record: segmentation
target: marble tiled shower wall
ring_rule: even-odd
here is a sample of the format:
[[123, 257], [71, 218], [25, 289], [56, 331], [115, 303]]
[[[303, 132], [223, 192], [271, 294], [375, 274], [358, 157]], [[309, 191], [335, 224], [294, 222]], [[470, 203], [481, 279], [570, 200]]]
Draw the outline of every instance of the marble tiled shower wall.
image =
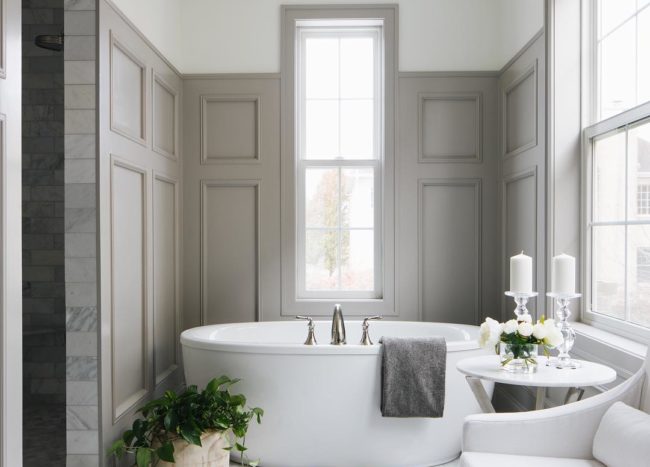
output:
[[67, 389], [66, 428], [67, 467], [94, 467], [99, 465], [98, 396], [98, 323], [96, 258], [97, 254], [96, 185], [95, 173], [96, 157], [96, 4], [96, 0], [64, 0], [65, 40], [65, 245], [66, 367]]
[[39, 48], [34, 45], [34, 37], [43, 34], [60, 34], [63, 30], [63, 0], [23, 0], [23, 235], [24, 400], [26, 404], [56, 404], [61, 407], [65, 404], [65, 314], [64, 291], [64, 168], [63, 53]]

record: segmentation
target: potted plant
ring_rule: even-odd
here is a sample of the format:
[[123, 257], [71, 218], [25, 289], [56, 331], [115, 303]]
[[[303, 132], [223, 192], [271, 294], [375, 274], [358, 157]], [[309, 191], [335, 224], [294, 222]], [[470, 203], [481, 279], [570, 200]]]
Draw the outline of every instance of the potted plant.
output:
[[250, 408], [246, 406], [246, 398], [240, 394], [231, 394], [229, 388], [240, 380], [221, 376], [210, 381], [204, 390], [199, 392], [196, 386], [190, 386], [180, 394], [168, 390], [162, 397], [151, 401], [137, 411], [142, 415], [132, 423], [132, 428], [124, 432], [122, 438], [115, 442], [109, 452], [119, 458], [128, 453], [134, 454], [136, 467], [187, 466], [204, 465], [212, 467], [229, 467], [229, 452], [233, 447], [240, 452], [244, 465], [256, 466], [258, 462], [247, 462], [245, 454], [246, 449], [244, 439], [250, 423], [254, 418], [259, 424], [264, 411], [258, 407]]
[[516, 373], [531, 373], [537, 371], [537, 358], [540, 346], [544, 349], [544, 354], [548, 356], [548, 350], [563, 344], [563, 335], [556, 325], [554, 320], [542, 318], [533, 326], [531, 316], [526, 314], [518, 319], [512, 319], [504, 323], [500, 323], [489, 316], [480, 328], [479, 343], [484, 348], [494, 347], [496, 352], [500, 357], [501, 369]]

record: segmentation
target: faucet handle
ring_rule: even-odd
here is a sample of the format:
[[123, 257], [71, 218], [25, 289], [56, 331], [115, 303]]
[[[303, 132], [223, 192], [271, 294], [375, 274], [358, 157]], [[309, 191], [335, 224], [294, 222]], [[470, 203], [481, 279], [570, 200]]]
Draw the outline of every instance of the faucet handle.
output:
[[304, 345], [316, 345], [317, 343], [314, 330], [315, 326], [311, 317], [298, 315], [295, 319], [306, 320], [308, 321], [308, 335], [304, 343]]
[[362, 335], [360, 345], [374, 345], [370, 338], [369, 333], [369, 320], [380, 320], [384, 317], [377, 315], [364, 318], [362, 325]]

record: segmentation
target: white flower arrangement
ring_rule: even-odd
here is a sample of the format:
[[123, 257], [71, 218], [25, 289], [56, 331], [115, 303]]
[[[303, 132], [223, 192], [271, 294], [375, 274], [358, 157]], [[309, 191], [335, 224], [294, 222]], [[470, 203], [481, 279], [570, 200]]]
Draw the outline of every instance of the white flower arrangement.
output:
[[553, 319], [545, 319], [543, 316], [536, 324], [532, 325], [532, 318], [528, 315], [524, 315], [520, 320], [512, 319], [504, 323], [500, 323], [493, 319], [488, 317], [485, 322], [481, 324], [479, 334], [479, 343], [482, 347], [487, 348], [494, 347], [498, 354], [498, 344], [502, 342], [509, 344], [515, 348], [521, 346], [528, 344], [535, 344], [543, 346], [546, 354], [549, 349], [555, 348], [563, 343], [563, 336]]

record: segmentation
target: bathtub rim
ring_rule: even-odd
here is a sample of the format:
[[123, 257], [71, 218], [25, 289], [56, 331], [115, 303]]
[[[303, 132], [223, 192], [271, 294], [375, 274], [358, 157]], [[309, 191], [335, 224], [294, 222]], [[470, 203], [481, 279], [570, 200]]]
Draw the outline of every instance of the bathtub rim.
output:
[[[356, 343], [338, 346], [327, 343], [310, 346], [299, 343], [292, 344], [282, 343], [265, 343], [226, 341], [221, 341], [208, 337], [216, 330], [231, 327], [272, 325], [294, 323], [294, 321], [276, 321], [233, 323], [193, 327], [182, 332], [180, 338], [181, 346], [194, 349], [238, 353], [266, 354], [305, 355], [362, 355], [373, 356], [381, 353], [381, 344], [376, 343], [370, 346], [360, 345]], [[420, 325], [446, 326], [458, 329], [464, 332], [465, 336], [464, 340], [447, 341], [447, 352], [454, 352], [479, 349], [478, 338], [478, 332], [479, 326], [464, 324], [409, 321], [393, 321], [397, 323]], [[361, 325], [361, 321], [348, 321], [348, 326], [353, 323]], [[470, 330], [475, 333], [475, 337], [470, 336]]]

